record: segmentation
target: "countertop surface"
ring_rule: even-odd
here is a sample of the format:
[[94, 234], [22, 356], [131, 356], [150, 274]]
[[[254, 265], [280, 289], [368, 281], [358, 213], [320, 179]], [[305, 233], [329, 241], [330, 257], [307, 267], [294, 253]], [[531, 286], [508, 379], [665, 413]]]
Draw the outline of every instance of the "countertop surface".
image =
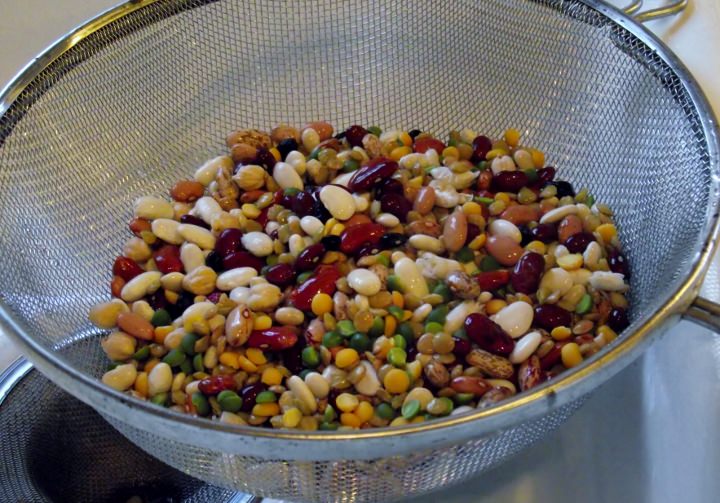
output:
[[[512, 502], [693, 502], [717, 501], [720, 488], [717, 470], [720, 465], [720, 432], [717, 427], [720, 416], [720, 337], [684, 321], [668, 333], [640, 359], [593, 394], [584, 407], [556, 432], [504, 465], [470, 482], [414, 501], [483, 502], [491, 501]], [[117, 2], [110, 0], [24, 0], [0, 0], [0, 86], [7, 82], [38, 53], [69, 30]], [[678, 17], [649, 22], [647, 26], [678, 55], [698, 81], [716, 111], [720, 110], [720, 2], [716, 0], [690, 0], [690, 6]], [[0, 332], [0, 370], [19, 354], [9, 340]], [[719, 296], [716, 264], [704, 292], [714, 298]], [[668, 3], [646, 1], [647, 7]]]

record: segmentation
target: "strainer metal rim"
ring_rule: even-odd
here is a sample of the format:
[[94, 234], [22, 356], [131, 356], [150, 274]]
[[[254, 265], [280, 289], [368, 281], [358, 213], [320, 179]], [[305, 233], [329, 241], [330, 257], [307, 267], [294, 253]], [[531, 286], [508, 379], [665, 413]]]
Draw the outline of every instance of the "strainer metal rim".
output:
[[[702, 249], [696, 256], [689, 274], [658, 311], [641, 317], [643, 324], [633, 333], [624, 334], [605, 350], [597, 354], [572, 371], [527, 393], [491, 408], [429, 422], [393, 428], [370, 429], [357, 432], [299, 432], [287, 430], [272, 430], [223, 424], [175, 412], [129, 397], [66, 365], [57, 357], [27, 336], [21, 326], [0, 302], [0, 326], [13, 337], [41, 370], [66, 389], [77, 382], [86, 387], [87, 395], [77, 397], [105, 413], [120, 415], [128, 407], [154, 416], [179, 430], [165, 432], [169, 437], [218, 448], [218, 443], [201, 438], [188, 439], [183, 428], [198, 428], [209, 433], [230, 434], [246, 440], [263, 440], [344, 442], [343, 452], [339, 453], [325, 445], [316, 451], [328, 459], [368, 457], [367, 451], [392, 439], [426, 434], [426, 447], [447, 444], [489, 433], [538, 416], [583, 395], [618, 372], [635, 358], [649, 342], [681, 314], [694, 299], [713, 256], [720, 227], [719, 212], [720, 132], [712, 110], [700, 87], [677, 57], [652, 33], [617, 9], [599, 0], [578, 0], [626, 30], [653, 50], [681, 79], [696, 110], [707, 142], [707, 151], [713, 178], [713, 202], [708, 208], [709, 217], [704, 231], [707, 236]], [[21, 92], [52, 62], [83, 39], [116, 20], [161, 0], [132, 0], [106, 11], [69, 33], [28, 64], [0, 93], [0, 114], [4, 114]], [[396, 444], [396, 453], [418, 448], [415, 442], [405, 442], [405, 446]], [[364, 447], [350, 448], [355, 440], [364, 440]], [[252, 449], [263, 455], [255, 443]], [[237, 446], [222, 446], [231, 450]], [[464, 428], [472, 422], [473, 428]]]

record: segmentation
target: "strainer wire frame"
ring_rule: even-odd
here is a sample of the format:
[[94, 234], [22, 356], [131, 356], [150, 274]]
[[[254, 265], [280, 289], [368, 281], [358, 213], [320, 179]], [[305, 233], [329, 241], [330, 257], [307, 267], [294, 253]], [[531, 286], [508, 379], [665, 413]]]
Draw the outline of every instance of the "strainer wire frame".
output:
[[[126, 416], [128, 408], [148, 414], [168, 427], [161, 434], [180, 442], [189, 442], [206, 448], [262, 457], [306, 460], [373, 459], [390, 454], [397, 455], [454, 444], [485, 435], [536, 418], [585, 395], [614, 375], [636, 358], [653, 339], [680, 319], [696, 298], [715, 251], [720, 230], [718, 189], [720, 168], [720, 132], [710, 105], [699, 86], [682, 63], [657, 37], [618, 9], [599, 0], [579, 0], [629, 32], [652, 50], [672, 69], [683, 84], [697, 112], [707, 144], [707, 151], [714, 187], [704, 233], [706, 237], [701, 251], [695, 256], [690, 273], [659, 310], [643, 316], [644, 321], [634, 333], [627, 333], [576, 368], [549, 382], [493, 407], [423, 423], [391, 428], [369, 429], [351, 432], [274, 430], [225, 424], [175, 412], [132, 398], [65, 364], [56, 355], [29, 336], [8, 309], [0, 301], [0, 328], [10, 335], [41, 371], [69, 392], [81, 383], [85, 393], [78, 398], [104, 413], [121, 418]], [[106, 11], [69, 33], [29, 63], [0, 93], [0, 115], [4, 114], [24, 89], [47, 67], [83, 39], [119, 19], [162, 0], [132, 0]]]

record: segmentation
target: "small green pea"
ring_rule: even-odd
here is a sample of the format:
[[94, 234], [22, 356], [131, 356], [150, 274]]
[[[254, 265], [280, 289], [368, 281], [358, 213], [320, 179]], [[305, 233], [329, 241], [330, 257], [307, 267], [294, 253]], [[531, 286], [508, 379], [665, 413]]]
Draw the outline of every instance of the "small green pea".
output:
[[474, 398], [474, 394], [470, 393], [457, 393], [453, 398], [455, 402], [459, 405], [465, 405], [470, 403]]
[[201, 392], [197, 392], [192, 394], [191, 401], [196, 410], [198, 415], [203, 416], [208, 415], [210, 411], [210, 407], [207, 399]]
[[390, 262], [389, 258], [385, 255], [381, 254], [377, 254], [376, 257], [377, 263], [386, 267], [390, 267]]
[[323, 422], [318, 426], [319, 430], [324, 431], [333, 431], [338, 429], [340, 424], [336, 423]]
[[194, 348], [198, 338], [195, 334], [191, 333], [186, 333], [183, 337], [181, 341], [181, 347], [184, 352], [189, 355], [193, 355], [196, 353]]
[[433, 289], [433, 293], [440, 295], [443, 297], [444, 302], [449, 302], [452, 298], [452, 293], [448, 285], [444, 283], [440, 283]]
[[360, 168], [360, 163], [356, 160], [351, 158], [346, 160], [343, 164], [342, 169], [343, 172], [347, 173], [355, 171]]
[[430, 313], [426, 319], [429, 322], [435, 322], [440, 324], [444, 324], [449, 310], [448, 306], [446, 304], [442, 304], [435, 307]]
[[301, 357], [304, 365], [309, 368], [313, 369], [317, 367], [320, 363], [320, 357], [318, 351], [312, 346], [307, 346], [302, 350]]
[[431, 279], [426, 279], [426, 283], [429, 291], [433, 291], [436, 288], [439, 283], [437, 280]]
[[294, 187], [288, 187], [290, 188], [286, 188], [283, 193], [285, 196], [289, 196], [291, 197], [297, 195], [300, 191], [300, 190]]
[[166, 326], [172, 324], [172, 319], [168, 311], [162, 308], [155, 311], [151, 319], [152, 325], [156, 327], [161, 326]]
[[188, 375], [193, 373], [193, 367], [192, 362], [191, 360], [186, 358], [179, 366], [180, 371]]
[[395, 274], [391, 274], [387, 276], [386, 284], [389, 291], [397, 291], [401, 292], [403, 291], [400, 280]]
[[261, 391], [256, 397], [256, 404], [269, 403], [273, 403], [277, 401], [277, 395], [271, 391]]
[[393, 347], [388, 351], [387, 356], [387, 360], [392, 366], [400, 368], [404, 368], [406, 364], [407, 359], [407, 355], [404, 349], [397, 347]]
[[524, 170], [523, 171], [528, 178], [530, 184], [532, 184], [538, 181], [539, 177], [536, 169], [532, 168]]
[[392, 420], [395, 416], [395, 411], [388, 403], [382, 402], [376, 406], [375, 410], [375, 414], [380, 418], [386, 420]]
[[154, 395], [150, 400], [153, 404], [161, 406], [165, 406], [167, 402], [168, 398], [168, 393], [164, 392]]
[[[233, 391], [229, 390], [224, 390], [217, 395], [217, 399], [220, 406], [222, 410], [230, 412], [236, 412], [240, 410], [243, 404], [243, 400], [238, 394]], [[258, 395], [258, 399], [259, 398], [262, 393]], [[268, 392], [262, 392], [265, 393], [270, 393]]]
[[592, 195], [588, 195], [588, 196], [585, 203], [588, 207], [592, 207], [594, 205], [595, 201], [595, 197]]
[[351, 320], [342, 320], [336, 323], [336, 328], [339, 333], [345, 337], [349, 337], [353, 335], [356, 331], [354, 324]]
[[323, 336], [322, 342], [323, 346], [330, 349], [341, 345], [343, 341], [343, 337], [339, 333], [335, 331], [327, 331]]
[[316, 146], [311, 152], [308, 158], [309, 159], [313, 159], [317, 160], [320, 152], [323, 149], [319, 146]]
[[312, 271], [305, 271], [297, 276], [297, 278], [296, 282], [298, 285], [304, 283], [307, 279], [311, 277], [313, 273]]
[[477, 164], [477, 168], [481, 171], [484, 171], [490, 168], [490, 163], [487, 161], [481, 161]]
[[397, 306], [393, 305], [394, 306], [389, 306], [387, 309], [389, 313], [397, 319], [400, 320], [404, 317], [404, 313], [403, 309]]
[[397, 333], [401, 335], [405, 338], [406, 342], [413, 341], [415, 336], [414, 331], [412, 325], [408, 322], [403, 322], [399, 324], [397, 329]]
[[196, 372], [204, 372], [205, 370], [203, 360], [203, 355], [199, 353], [193, 357], [193, 367]]
[[371, 126], [367, 128], [367, 131], [372, 134], [379, 137], [382, 133], [382, 129], [377, 126]]
[[111, 361], [107, 366], [107, 371], [109, 371], [113, 370], [118, 367], [118, 366], [123, 364], [123, 362]]
[[394, 347], [400, 348], [404, 350], [407, 348], [407, 341], [404, 335], [400, 334], [396, 334], [392, 339], [394, 344]]
[[447, 144], [448, 147], [455, 147], [458, 145], [458, 141], [454, 138], [453, 138], [449, 140]]
[[279, 257], [276, 255], [271, 255], [266, 258], [266, 263], [268, 266], [272, 266], [277, 264], [279, 261]]
[[171, 367], [175, 367], [178, 366], [185, 361], [186, 355], [180, 348], [176, 348], [169, 351], [165, 356], [162, 361], [167, 364]]
[[480, 267], [481, 271], [486, 272], [498, 270], [502, 268], [501, 264], [497, 260], [491, 256], [487, 255], [481, 260]]
[[474, 253], [471, 249], [467, 247], [463, 247], [455, 253], [455, 259], [462, 263], [466, 263], [470, 262], [474, 260]]
[[433, 334], [437, 333], [442, 332], [444, 327], [441, 323], [435, 322], [430, 322], [425, 324], [425, 331]]
[[450, 398], [446, 397], [442, 397], [438, 400], [440, 400], [445, 403], [446, 411], [447, 409], [446, 415], [451, 413], [454, 409], [454, 404], [452, 400]]
[[576, 313], [581, 315], [589, 312], [592, 307], [593, 303], [592, 298], [587, 292], [580, 300], [576, 307]]
[[304, 380], [308, 374], [309, 374], [315, 370], [311, 369], [303, 369], [298, 375], [300, 378]]
[[404, 404], [401, 409], [401, 414], [405, 419], [410, 420], [414, 418], [420, 411], [420, 402], [417, 400], [410, 400]]
[[351, 337], [349, 342], [349, 346], [354, 349], [359, 353], [362, 353], [366, 351], [370, 348], [370, 341], [367, 335], [358, 332]]
[[459, 338], [463, 340], [469, 340], [467, 333], [464, 327], [462, 327], [457, 330], [453, 332], [452, 336], [455, 337]]
[[371, 337], [378, 337], [384, 333], [384, 319], [379, 316], [375, 316], [372, 324], [367, 334]]
[[144, 360], [148, 358], [150, 354], [150, 347], [147, 345], [140, 348], [133, 354], [132, 358], [136, 360], [140, 361]]
[[333, 407], [329, 405], [327, 405], [325, 410], [323, 414], [323, 421], [329, 423], [333, 422], [337, 417], [337, 415]]
[[494, 201], [494, 199], [493, 198], [485, 197], [477, 197], [473, 200], [476, 202], [480, 204], [484, 204], [488, 205], [493, 203]]

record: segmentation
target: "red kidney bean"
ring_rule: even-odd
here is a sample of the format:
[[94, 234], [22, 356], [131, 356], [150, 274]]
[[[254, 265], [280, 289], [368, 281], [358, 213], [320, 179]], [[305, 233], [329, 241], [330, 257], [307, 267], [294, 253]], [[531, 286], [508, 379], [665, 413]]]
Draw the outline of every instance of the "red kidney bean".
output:
[[467, 335], [471, 339], [482, 349], [495, 354], [502, 355], [509, 355], [514, 348], [515, 344], [512, 338], [497, 324], [485, 315], [478, 313], [472, 313], [466, 319], [464, 324]]
[[140, 237], [143, 231], [151, 231], [151, 225], [149, 221], [143, 218], [138, 217], [134, 217], [129, 223], [129, 227], [132, 233], [136, 236]]
[[180, 223], [195, 225], [209, 230], [210, 226], [206, 222], [199, 218], [189, 214], [185, 214], [180, 217]]
[[530, 230], [530, 233], [533, 238], [546, 244], [550, 243], [557, 239], [558, 234], [556, 226], [553, 224], [539, 224]]
[[336, 289], [335, 283], [342, 276], [335, 267], [329, 267], [327, 268], [320, 268], [316, 275], [306, 280], [291, 293], [290, 300], [295, 307], [302, 310], [309, 310], [314, 296], [318, 293], [322, 292], [331, 295], [335, 293]]
[[298, 340], [298, 331], [297, 327], [289, 326], [282, 326], [278, 327], [273, 327], [262, 330], [253, 330], [250, 335], [246, 343], [247, 347], [255, 348], [268, 349], [278, 351], [287, 349], [295, 345]]
[[115, 260], [112, 270], [113, 275], [121, 277], [126, 282], [143, 273], [143, 269], [133, 260], [127, 257], [119, 256]]
[[549, 167], [542, 168], [537, 171], [537, 174], [540, 182], [543, 184], [553, 181], [555, 176], [556, 171], [554, 167], [548, 166]]
[[351, 254], [360, 248], [363, 244], [378, 244], [384, 233], [384, 228], [381, 224], [370, 223], [353, 226], [343, 231], [341, 235], [340, 250], [344, 253]]
[[561, 353], [562, 347], [571, 341], [559, 341], [554, 344], [552, 349], [544, 356], [540, 360], [540, 367], [544, 370], [549, 370], [560, 361], [561, 357]]
[[392, 214], [399, 218], [402, 223], [406, 221], [408, 212], [412, 209], [412, 204], [404, 195], [395, 193], [390, 193], [382, 196], [381, 201], [381, 208], [383, 212]]
[[149, 296], [147, 300], [150, 305], [154, 310], [163, 309], [168, 306], [168, 302], [165, 296], [165, 290], [161, 288]]
[[232, 253], [243, 250], [241, 239], [244, 233], [239, 229], [230, 228], [222, 231], [217, 238], [215, 246], [215, 250], [223, 259]]
[[206, 395], [216, 395], [225, 390], [233, 390], [236, 388], [236, 384], [232, 376], [228, 375], [218, 375], [210, 377], [201, 380], [198, 385], [199, 391]]
[[391, 178], [387, 178], [378, 185], [376, 189], [378, 199], [387, 194], [397, 194], [404, 195], [404, 188], [401, 182], [395, 179]]
[[112, 296], [120, 298], [121, 292], [126, 283], [126, 282], [121, 276], [115, 275], [111, 281], [110, 287]]
[[302, 357], [302, 351], [307, 345], [305, 337], [300, 337], [295, 345], [288, 349], [279, 352], [280, 357], [283, 366], [287, 368], [292, 374], [299, 374], [305, 367]]
[[365, 136], [368, 132], [365, 128], [359, 125], [352, 125], [345, 131], [344, 135], [349, 144], [354, 147], [363, 147], [362, 141]]
[[572, 314], [568, 311], [554, 304], [545, 304], [535, 307], [534, 325], [549, 331], [559, 326], [563, 326], [570, 327], [572, 323]]
[[239, 394], [243, 402], [241, 408], [242, 412], [251, 412], [256, 402], [257, 395], [262, 392], [267, 390], [267, 386], [261, 382], [257, 382], [243, 387], [240, 391]]
[[504, 171], [494, 175], [490, 190], [506, 192], [517, 192], [528, 184], [529, 178], [523, 171]]
[[546, 376], [542, 370], [540, 361], [536, 355], [533, 355], [521, 364], [517, 371], [517, 379], [520, 390], [523, 391], [530, 389], [538, 385], [544, 381]]
[[484, 394], [493, 387], [484, 379], [480, 377], [468, 376], [458, 376], [460, 377], [453, 378], [450, 384], [451, 388], [458, 393], [471, 393], [477, 396], [480, 396]]
[[295, 279], [296, 274], [294, 268], [288, 264], [280, 263], [268, 268], [265, 273], [265, 277], [267, 281], [280, 287], [284, 287], [292, 283]]
[[431, 149], [433, 149], [440, 155], [445, 148], [445, 144], [439, 140], [431, 137], [426, 137], [415, 140], [413, 147], [414, 151], [418, 153], [424, 153]]
[[545, 261], [543, 255], [533, 252], [524, 254], [515, 266], [510, 276], [511, 283], [516, 292], [528, 294], [534, 293], [537, 289], [539, 285], [541, 277], [545, 269]]
[[472, 161], [475, 162], [484, 161], [488, 152], [492, 149], [492, 141], [488, 137], [480, 135], [475, 138], [472, 143], [473, 150]]
[[624, 275], [625, 279], [629, 279], [631, 275], [630, 272], [629, 265], [624, 255], [620, 251], [616, 249], [612, 249], [608, 254], [608, 264], [611, 271], [617, 273]]
[[244, 251], [238, 251], [230, 254], [222, 260], [223, 269], [228, 270], [240, 267], [252, 267], [260, 272], [265, 263], [262, 259]]
[[506, 270], [498, 270], [494, 271], [482, 272], [475, 277], [477, 281], [483, 291], [493, 291], [506, 285], [510, 279], [510, 273]]
[[267, 206], [269, 207], [264, 208], [255, 220], [264, 228], [268, 221], [268, 216], [269, 208], [272, 206]]
[[348, 184], [348, 188], [353, 192], [359, 192], [366, 191], [370, 189], [380, 182], [390, 177], [398, 168], [397, 162], [391, 160], [383, 157], [372, 160], [368, 165], [358, 169], [351, 178]]
[[174, 245], [164, 245], [154, 252], [153, 255], [158, 270], [164, 274], [168, 274], [174, 272], [183, 272], [183, 265], [180, 256], [179, 247]]
[[571, 253], [583, 253], [588, 245], [595, 240], [594, 236], [592, 234], [585, 232], [580, 232], [571, 236], [563, 243]]
[[264, 147], [258, 147], [257, 152], [254, 163], [263, 167], [270, 173], [271, 173], [274, 166], [277, 161], [272, 153], [270, 153], [268, 149]]
[[467, 234], [466, 243], [471, 243], [480, 233], [480, 228], [476, 225], [468, 222], [467, 227]]
[[325, 253], [325, 246], [321, 243], [316, 243], [310, 246], [301, 251], [295, 262], [295, 267], [298, 271], [302, 272], [314, 269], [315, 267], [320, 261]]
[[454, 347], [452, 351], [456, 356], [460, 358], [464, 358], [472, 350], [472, 346], [470, 341], [466, 339], [463, 339], [459, 337], [453, 336], [453, 339], [455, 343]]
[[608, 326], [616, 332], [620, 332], [629, 326], [629, 320], [625, 309], [619, 308], [614, 308], [609, 314], [607, 321]]
[[307, 191], [303, 191], [298, 193], [293, 199], [292, 204], [292, 210], [297, 216], [302, 217], [312, 215], [315, 205], [315, 200], [311, 194]]

